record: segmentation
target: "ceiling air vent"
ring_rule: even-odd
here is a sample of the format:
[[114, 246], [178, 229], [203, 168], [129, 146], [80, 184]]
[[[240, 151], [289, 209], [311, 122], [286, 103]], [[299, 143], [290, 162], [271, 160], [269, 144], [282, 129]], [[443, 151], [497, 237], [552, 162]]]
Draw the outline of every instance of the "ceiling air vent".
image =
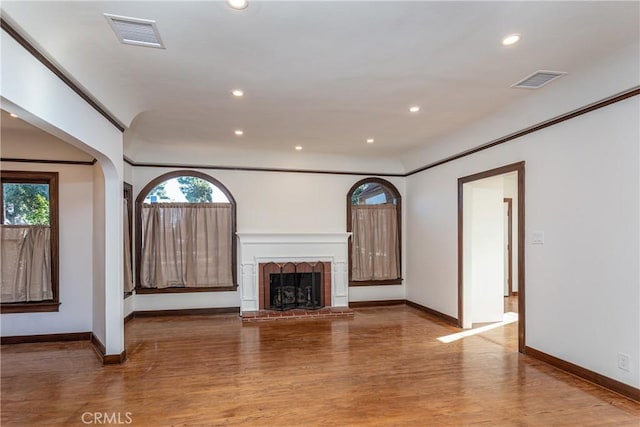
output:
[[566, 74], [566, 72], [548, 71], [536, 71], [536, 72], [526, 77], [520, 81], [511, 86], [515, 88], [537, 89]]
[[140, 46], [158, 48], [165, 48], [160, 37], [155, 21], [151, 20], [127, 17], [108, 14], [104, 14], [113, 30], [120, 41], [125, 44], [130, 44]]

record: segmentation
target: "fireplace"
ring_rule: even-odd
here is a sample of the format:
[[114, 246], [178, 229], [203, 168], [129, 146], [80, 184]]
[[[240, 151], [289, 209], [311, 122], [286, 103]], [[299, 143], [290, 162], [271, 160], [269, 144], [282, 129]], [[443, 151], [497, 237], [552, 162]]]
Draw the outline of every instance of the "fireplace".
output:
[[[239, 232], [239, 275], [241, 314], [258, 312], [266, 310], [276, 314], [289, 315], [304, 309], [293, 309], [282, 311], [271, 310], [271, 274], [279, 273], [282, 265], [285, 273], [321, 273], [319, 302], [322, 309], [309, 311], [318, 312], [327, 309], [334, 309], [348, 307], [348, 271], [347, 266], [349, 233], [339, 232], [307, 233], [247, 233]], [[299, 279], [303, 284], [314, 276], [303, 275]], [[263, 270], [266, 265], [269, 265], [267, 273]], [[307, 301], [307, 295], [299, 299]], [[291, 279], [282, 279], [296, 281], [295, 277]], [[314, 285], [318, 283], [314, 277]]]
[[316, 310], [328, 305], [327, 301], [331, 301], [331, 267], [330, 263], [318, 262], [296, 262], [278, 263], [272, 262], [259, 264], [260, 276], [260, 309], [284, 311], [294, 309]]
[[314, 310], [320, 308], [324, 305], [321, 300], [320, 273], [281, 273], [270, 275], [270, 300], [269, 309], [283, 311], [297, 308]]

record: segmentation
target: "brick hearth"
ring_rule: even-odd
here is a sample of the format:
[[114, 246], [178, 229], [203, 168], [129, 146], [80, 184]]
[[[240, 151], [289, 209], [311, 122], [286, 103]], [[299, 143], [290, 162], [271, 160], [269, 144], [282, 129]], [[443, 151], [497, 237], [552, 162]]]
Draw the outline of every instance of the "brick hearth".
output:
[[296, 309], [285, 311], [279, 311], [265, 310], [242, 312], [242, 322], [279, 320], [287, 319], [322, 318], [349, 317], [353, 317], [354, 313], [352, 309], [345, 307], [326, 307], [318, 310], [308, 310]]

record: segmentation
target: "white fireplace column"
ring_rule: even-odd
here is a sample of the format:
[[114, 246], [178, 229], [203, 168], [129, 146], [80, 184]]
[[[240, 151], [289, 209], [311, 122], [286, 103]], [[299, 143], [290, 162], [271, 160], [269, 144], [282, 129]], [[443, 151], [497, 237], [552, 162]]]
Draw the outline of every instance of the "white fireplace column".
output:
[[348, 239], [351, 233], [341, 232], [319, 233], [250, 233], [238, 232], [239, 244], [239, 283], [241, 299], [240, 312], [259, 311], [259, 264], [271, 262], [281, 263], [288, 262], [311, 262], [322, 261], [331, 263], [331, 307], [348, 307]]

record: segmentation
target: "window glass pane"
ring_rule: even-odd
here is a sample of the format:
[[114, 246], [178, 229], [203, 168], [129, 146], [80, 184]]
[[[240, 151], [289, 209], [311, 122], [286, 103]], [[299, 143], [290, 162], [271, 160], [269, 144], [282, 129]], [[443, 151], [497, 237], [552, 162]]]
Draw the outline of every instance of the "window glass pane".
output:
[[197, 177], [187, 176], [180, 176], [182, 177], [173, 178], [163, 182], [152, 189], [144, 200], [144, 203], [229, 203], [228, 199], [222, 191], [214, 185], [207, 181]]
[[4, 224], [23, 225], [50, 225], [49, 184], [13, 183], [3, 183], [3, 196]]
[[396, 204], [396, 200], [391, 191], [379, 183], [372, 182], [363, 184], [354, 190], [351, 197], [351, 203], [354, 205], [373, 205], [389, 203]]

